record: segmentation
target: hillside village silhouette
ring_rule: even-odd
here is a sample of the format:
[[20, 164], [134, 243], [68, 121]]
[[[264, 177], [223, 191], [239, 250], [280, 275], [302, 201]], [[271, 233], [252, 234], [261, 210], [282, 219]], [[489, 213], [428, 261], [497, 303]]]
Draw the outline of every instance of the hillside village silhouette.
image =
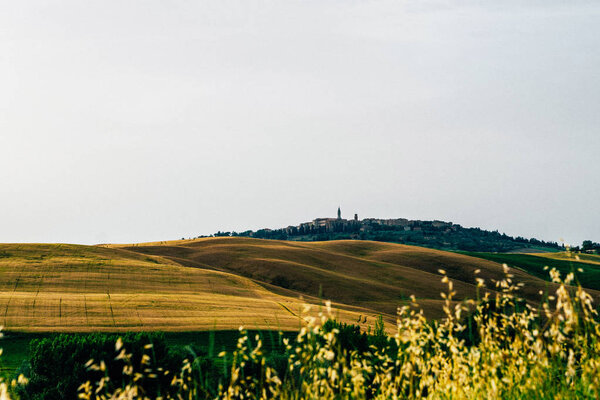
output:
[[547, 242], [533, 238], [529, 239], [522, 237], [512, 237], [497, 231], [489, 231], [477, 227], [467, 228], [455, 223], [438, 220], [412, 220], [405, 218], [395, 218], [391, 219], [371, 218], [360, 219], [355, 212], [353, 219], [343, 219], [341, 207], [337, 207], [337, 217], [328, 217], [316, 218], [311, 221], [276, 229], [265, 228], [254, 231], [250, 230], [242, 232], [218, 232], [209, 236], [218, 237], [229, 236], [279, 240], [304, 241], [351, 240], [368, 240], [415, 245], [447, 250], [504, 252], [518, 250], [522, 251], [530, 248], [540, 251], [563, 248], [557, 242]]

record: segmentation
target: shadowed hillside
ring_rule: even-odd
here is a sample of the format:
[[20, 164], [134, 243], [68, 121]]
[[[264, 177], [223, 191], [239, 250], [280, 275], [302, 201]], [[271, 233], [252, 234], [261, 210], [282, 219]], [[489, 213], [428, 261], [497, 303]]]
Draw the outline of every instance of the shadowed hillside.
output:
[[[453, 281], [458, 300], [477, 297], [476, 277], [484, 278], [492, 288], [492, 280], [502, 279], [504, 274], [501, 264], [469, 256], [425, 248], [381, 242], [355, 241], [301, 242], [263, 240], [243, 238], [206, 238], [195, 240], [140, 244], [123, 248], [143, 254], [161, 256], [186, 266], [228, 272], [249, 278], [269, 289], [284, 294], [318, 296], [338, 302], [367, 308], [390, 315], [394, 314], [399, 305], [406, 304], [410, 295], [416, 296], [428, 315], [435, 317], [441, 315], [440, 294], [448, 289], [441, 281], [440, 269], [444, 269]], [[540, 300], [539, 291], [552, 287], [551, 284], [517, 269], [511, 269], [514, 280], [525, 284], [522, 293], [530, 301], [536, 303]]]

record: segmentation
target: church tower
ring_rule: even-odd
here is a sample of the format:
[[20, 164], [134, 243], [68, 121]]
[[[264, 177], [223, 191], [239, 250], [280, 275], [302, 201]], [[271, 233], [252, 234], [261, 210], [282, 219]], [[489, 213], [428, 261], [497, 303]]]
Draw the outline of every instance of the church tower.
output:
[[341, 211], [340, 207], [338, 207], [337, 214], [337, 219], [340, 220], [341, 220]]

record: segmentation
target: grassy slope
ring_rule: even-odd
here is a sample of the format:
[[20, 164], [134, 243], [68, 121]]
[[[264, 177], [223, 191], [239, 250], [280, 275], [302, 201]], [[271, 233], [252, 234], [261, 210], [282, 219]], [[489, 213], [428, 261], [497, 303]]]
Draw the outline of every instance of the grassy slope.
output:
[[[209, 238], [196, 240], [141, 244], [124, 248], [147, 255], [158, 255], [188, 266], [229, 272], [250, 278], [270, 289], [283, 294], [296, 295], [320, 296], [344, 304], [351, 304], [393, 316], [398, 305], [403, 304], [411, 294], [416, 295], [428, 315], [435, 317], [441, 314], [440, 293], [447, 290], [446, 285], [441, 283], [438, 269], [444, 269], [453, 280], [458, 299], [476, 297], [475, 270], [481, 269], [479, 276], [488, 281], [504, 277], [501, 265], [474, 257], [430, 249], [389, 243], [362, 241], [296, 242], [251, 239], [245, 238]], [[539, 300], [538, 291], [549, 286], [545, 281], [515, 269], [516, 280], [526, 284], [523, 294], [534, 303]]]
[[564, 252], [559, 252], [555, 253], [546, 253], [534, 254], [541, 257], [553, 259], [570, 261], [575, 262], [582, 262], [587, 264], [591, 264], [600, 265], [600, 255], [590, 254], [586, 254], [580, 253], [576, 254]]
[[[447, 291], [437, 270], [443, 268], [453, 280], [458, 300], [476, 297], [475, 270], [480, 269], [480, 276], [488, 281], [503, 278], [502, 266], [493, 262], [464, 255], [405, 245], [362, 241], [308, 242], [304, 243], [237, 238], [208, 238], [199, 240], [156, 243], [131, 246], [123, 245], [97, 246], [27, 244], [0, 245], [0, 324], [13, 331], [44, 332], [124, 331], [129, 330], [195, 331], [213, 329], [235, 329], [240, 325], [253, 329], [299, 329], [302, 303], [320, 303], [319, 298], [332, 299], [341, 320], [354, 323], [360, 315], [369, 316], [367, 325], [372, 325], [375, 315], [380, 314], [393, 325], [397, 306], [408, 303], [408, 297], [414, 293], [427, 315], [438, 318], [441, 314], [440, 292]], [[532, 303], [539, 300], [538, 290], [552, 284], [515, 269], [515, 281], [525, 282], [524, 294]]]
[[[184, 267], [165, 259], [137, 254], [126, 250], [72, 245], [13, 244], [0, 246], [0, 322], [7, 330], [32, 332], [67, 331], [71, 332], [90, 331], [156, 330], [173, 331], [189, 331], [205, 329], [237, 329], [241, 324], [249, 328], [294, 330], [300, 325], [296, 312], [302, 308], [302, 302], [297, 299], [273, 293], [246, 278], [219, 271]], [[357, 314], [343, 311], [341, 319], [356, 321]]]
[[[548, 271], [543, 269], [547, 266], [559, 270], [563, 275], [568, 273], [574, 271], [578, 280], [584, 287], [593, 289], [600, 290], [600, 257], [592, 255], [579, 255], [580, 259], [579, 261], [565, 253], [547, 253], [534, 255], [529, 254], [483, 253], [473, 252], [465, 253], [466, 254], [499, 263], [505, 263], [510, 266], [520, 268], [533, 275], [544, 279], [548, 279]], [[584, 272], [578, 272], [576, 268], [582, 268]]]

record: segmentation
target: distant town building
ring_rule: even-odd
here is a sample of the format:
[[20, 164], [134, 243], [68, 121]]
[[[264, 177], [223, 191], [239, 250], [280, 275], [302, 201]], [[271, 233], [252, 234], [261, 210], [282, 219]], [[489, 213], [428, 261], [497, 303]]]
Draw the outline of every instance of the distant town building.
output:
[[382, 227], [387, 227], [400, 231], [421, 231], [430, 227], [448, 232], [460, 229], [460, 225], [456, 225], [451, 222], [437, 221], [429, 221], [409, 220], [404, 218], [386, 219], [367, 218], [360, 221], [356, 212], [352, 220], [347, 220], [342, 218], [341, 207], [337, 207], [337, 218], [323, 217], [325, 218], [317, 218], [309, 222], [302, 223], [296, 226], [289, 226], [281, 230], [288, 236], [299, 236], [311, 234], [340, 232], [341, 233], [355, 233], [377, 231]]

